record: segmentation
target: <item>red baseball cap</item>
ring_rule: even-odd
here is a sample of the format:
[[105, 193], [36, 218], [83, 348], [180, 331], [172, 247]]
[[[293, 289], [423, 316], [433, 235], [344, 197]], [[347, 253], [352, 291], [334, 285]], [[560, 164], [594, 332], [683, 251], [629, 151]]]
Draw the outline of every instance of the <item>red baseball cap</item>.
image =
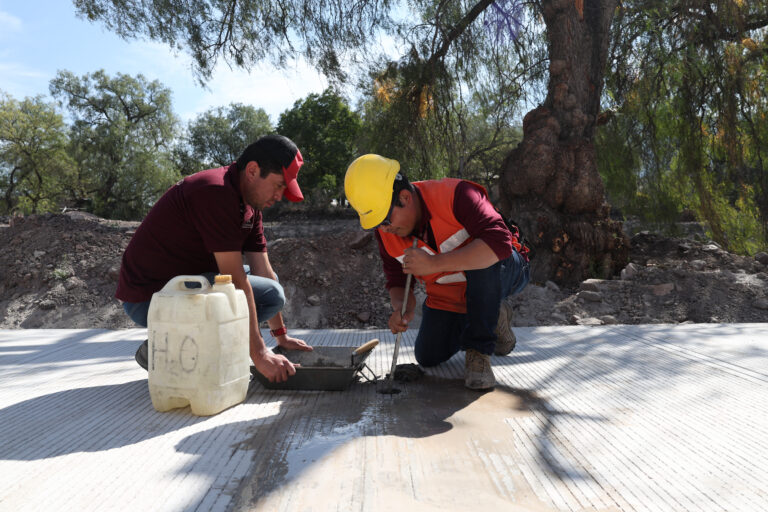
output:
[[297, 177], [299, 170], [303, 163], [303, 157], [297, 147], [295, 156], [291, 163], [287, 167], [283, 167], [283, 173], [286, 186], [283, 196], [292, 202], [298, 202], [303, 201], [304, 198], [297, 181]]
[[283, 196], [291, 202], [301, 202], [304, 198], [297, 181], [297, 176], [300, 168], [303, 164], [303, 158], [296, 144], [287, 137], [276, 134], [271, 134], [260, 138], [246, 148], [237, 161], [238, 170], [244, 169], [250, 161], [256, 161], [261, 167], [262, 163], [275, 173], [282, 168], [286, 187]]

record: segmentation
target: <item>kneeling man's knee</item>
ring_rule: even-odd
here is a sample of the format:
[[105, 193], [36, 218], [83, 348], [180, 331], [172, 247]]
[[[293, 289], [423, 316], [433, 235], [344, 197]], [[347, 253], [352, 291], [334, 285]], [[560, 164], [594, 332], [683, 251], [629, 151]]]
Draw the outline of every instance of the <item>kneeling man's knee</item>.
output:
[[416, 360], [418, 364], [424, 367], [430, 367], [435, 366], [445, 361], [446, 359], [440, 357], [433, 352], [428, 350], [421, 346], [417, 344], [414, 349], [414, 355]]
[[285, 294], [283, 287], [278, 283], [276, 281], [274, 287], [270, 291], [268, 295], [268, 301], [271, 306], [279, 311], [283, 309], [286, 301]]

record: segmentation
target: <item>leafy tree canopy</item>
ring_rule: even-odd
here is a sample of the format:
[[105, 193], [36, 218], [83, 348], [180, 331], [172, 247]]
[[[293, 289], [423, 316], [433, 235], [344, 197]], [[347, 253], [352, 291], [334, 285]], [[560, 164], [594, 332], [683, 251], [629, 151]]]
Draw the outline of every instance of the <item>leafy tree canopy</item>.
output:
[[351, 110], [342, 97], [329, 88], [321, 94], [311, 94], [302, 100], [296, 101], [292, 107], [281, 114], [277, 128], [277, 132], [292, 139], [301, 150], [304, 160], [304, 164], [301, 171], [301, 184], [317, 192], [317, 198], [320, 202], [330, 198], [340, 198], [343, 188], [343, 179], [347, 166], [356, 157], [357, 141], [361, 123], [358, 114]]
[[71, 130], [70, 140], [72, 145], [70, 152], [77, 164], [78, 182], [82, 187], [82, 199], [92, 201], [91, 208], [94, 213], [107, 218], [135, 219], [143, 216], [160, 193], [177, 179], [177, 173], [171, 165], [170, 146], [176, 134], [178, 121], [172, 111], [170, 91], [156, 81], [149, 82], [142, 76], [133, 77], [122, 74], [112, 77], [101, 71], [78, 77], [68, 71], [61, 71], [50, 83], [51, 94], [65, 104], [74, 120]]
[[239, 103], [232, 103], [227, 107], [217, 107], [208, 110], [189, 123], [184, 143], [188, 163], [181, 169], [185, 175], [207, 168], [229, 165], [236, 160], [248, 145], [260, 137], [273, 132], [273, 127], [268, 115], [263, 109]]
[[164, 0], [149, 2], [136, 2], [128, 0], [75, 0], [74, 4], [78, 12], [88, 19], [101, 21], [111, 30], [126, 38], [144, 36], [167, 43], [172, 47], [183, 49], [193, 56], [201, 79], [208, 79], [219, 57], [237, 66], [250, 67], [264, 59], [283, 66], [297, 54], [302, 54], [311, 62], [319, 66], [328, 76], [343, 80], [342, 59], [359, 57], [358, 53], [379, 29], [391, 29], [394, 25], [388, 11], [397, 3], [391, 0], [367, 0], [359, 2], [343, 2], [332, 0], [271, 0], [263, 1], [207, 0], [192, 3]]
[[613, 28], [611, 68], [607, 76], [606, 101], [616, 105], [612, 119], [600, 135], [601, 165], [611, 199], [628, 211], [653, 221], [666, 222], [676, 219], [683, 210], [692, 210], [707, 223], [711, 236], [725, 247], [742, 252], [754, 252], [765, 243], [768, 226], [768, 133], [766, 129], [768, 76], [768, 3], [730, 0], [713, 2], [667, 1], [646, 1], [624, 2]]
[[51, 104], [46, 103], [39, 97], [18, 101], [0, 92], [0, 193], [0, 212], [8, 213], [12, 212], [33, 213], [53, 211], [65, 197], [67, 186], [71, 182], [73, 163], [66, 151], [68, 142], [67, 129], [62, 117]]

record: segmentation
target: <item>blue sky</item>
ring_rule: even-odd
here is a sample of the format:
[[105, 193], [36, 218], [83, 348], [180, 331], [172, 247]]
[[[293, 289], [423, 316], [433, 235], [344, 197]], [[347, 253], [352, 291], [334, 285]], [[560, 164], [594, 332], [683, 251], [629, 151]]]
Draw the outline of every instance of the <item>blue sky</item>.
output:
[[209, 108], [239, 102], [263, 108], [275, 124], [280, 113], [308, 94], [321, 92], [328, 83], [316, 71], [305, 64], [299, 64], [287, 70], [277, 70], [267, 65], [250, 73], [237, 69], [231, 69], [221, 61], [206, 88], [198, 85], [191, 70], [191, 59], [185, 54], [176, 54], [163, 44], [139, 40], [124, 41], [101, 26], [76, 18], [74, 5], [68, 0], [0, 0], [0, 90], [19, 100], [29, 96], [43, 95], [50, 100], [48, 85], [58, 70], [68, 70], [80, 76], [103, 68], [108, 74], [124, 73], [135, 76], [140, 73], [150, 80], [158, 80], [173, 91], [173, 109], [186, 122]]

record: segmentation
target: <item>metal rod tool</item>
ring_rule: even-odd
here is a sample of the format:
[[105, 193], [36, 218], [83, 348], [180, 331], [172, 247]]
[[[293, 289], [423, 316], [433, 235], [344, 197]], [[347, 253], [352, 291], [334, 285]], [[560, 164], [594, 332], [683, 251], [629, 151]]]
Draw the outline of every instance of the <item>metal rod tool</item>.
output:
[[[398, 353], [402, 335], [402, 332], [398, 332], [396, 338], [392, 361], [391, 370], [385, 381], [382, 392], [388, 394], [399, 392], [399, 390], [394, 390], [394, 375], [397, 363]], [[407, 274], [403, 302], [401, 309], [401, 320], [404, 316], [406, 311], [412, 274]], [[414, 236], [412, 248], [417, 248], [417, 238]]]

